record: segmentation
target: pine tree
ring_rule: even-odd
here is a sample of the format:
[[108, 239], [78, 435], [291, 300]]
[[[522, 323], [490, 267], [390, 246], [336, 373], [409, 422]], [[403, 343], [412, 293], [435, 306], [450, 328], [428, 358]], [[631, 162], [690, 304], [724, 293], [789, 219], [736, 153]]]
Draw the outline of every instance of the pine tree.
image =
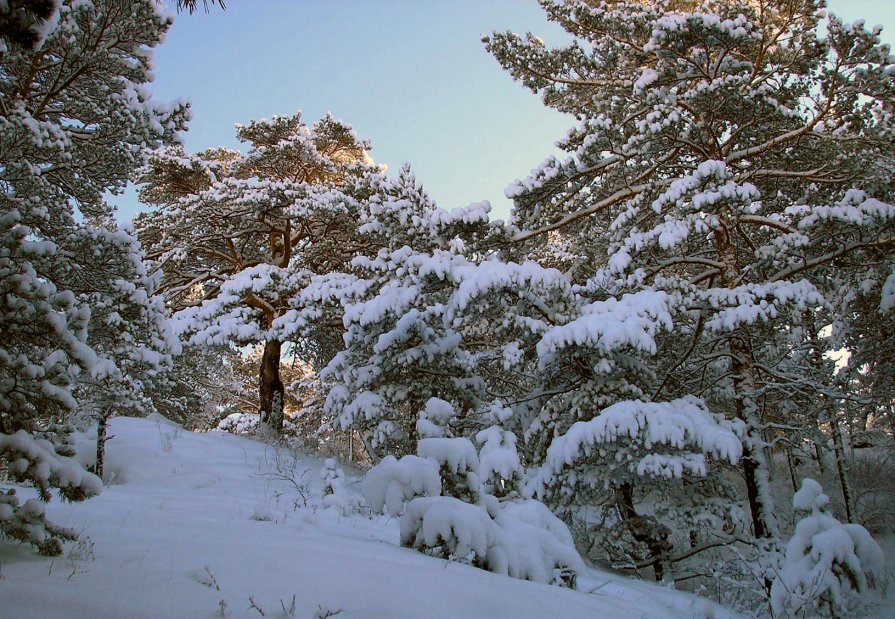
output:
[[[449, 212], [435, 206], [406, 166], [394, 180], [381, 175], [372, 176], [364, 192], [367, 197], [358, 203], [359, 247], [363, 248], [345, 271], [317, 278], [295, 298], [302, 324], [313, 326], [323, 316], [335, 317], [345, 328], [344, 349], [336, 354], [323, 373], [327, 384], [325, 409], [336, 428], [358, 430], [374, 463], [387, 454], [405, 455], [416, 451], [418, 413], [433, 395], [451, 402], [465, 414], [471, 408], [479, 408], [484, 393], [470, 366], [471, 359], [446, 317], [447, 301], [456, 288], [457, 272], [474, 266], [475, 260], [466, 259], [476, 245], [495, 233], [488, 225], [487, 205], [475, 204]], [[464, 437], [475, 431], [474, 415], [470, 415]]]
[[549, 243], [558, 233], [583, 245], [595, 239], [596, 277], [576, 270], [586, 287], [608, 299], [639, 290], [660, 290], [669, 295], [676, 328], [659, 347], [670, 352], [649, 396], [663, 398], [694, 394], [705, 397], [712, 409], [745, 422], [743, 469], [756, 537], [776, 537], [778, 530], [765, 452], [768, 418], [761, 402], [766, 389], [777, 382], [773, 353], [806, 315], [826, 306], [824, 268], [854, 265], [858, 255], [888, 255], [892, 251], [894, 208], [883, 191], [893, 158], [892, 105], [895, 95], [891, 56], [876, 32], [830, 17], [825, 33], [819, 31], [823, 3], [814, 0], [666, 1], [542, 1], [549, 18], [563, 26], [576, 40], [562, 49], [548, 49], [538, 37], [505, 33], [486, 38], [486, 45], [508, 72], [544, 98], [545, 104], [574, 115], [580, 122], [560, 144], [571, 156], [563, 161], [551, 158], [529, 177], [507, 190], [514, 201], [515, 243], [537, 246]]
[[823, 493], [820, 485], [812, 479], [805, 479], [793, 499], [794, 509], [803, 516], [797, 523], [792, 537], [786, 545], [783, 565], [773, 584], [770, 594], [771, 609], [775, 616], [797, 616], [802, 613], [812, 616], [847, 616], [856, 612], [851, 594], [864, 592], [868, 587], [872, 587], [884, 566], [883, 552], [864, 527], [856, 524], [842, 524], [829, 513], [830, 498]]
[[[144, 149], [172, 142], [186, 120], [186, 104], [160, 105], [152, 101], [144, 85], [150, 81], [151, 48], [159, 43], [172, 20], [154, 0], [126, 4], [111, 0], [90, 3], [63, 2], [54, 29], [32, 49], [17, 47], [0, 51], [0, 452], [12, 477], [35, 484], [43, 501], [51, 499], [50, 488], [57, 487], [63, 498], [78, 500], [99, 492], [101, 483], [72, 460], [61, 423], [102, 396], [126, 395], [125, 407], [141, 399], [139, 382], [163, 367], [170, 342], [162, 324], [161, 308], [153, 298], [153, 277], [143, 268], [137, 243], [127, 231], [114, 229], [112, 209], [103, 201], [104, 191], [119, 192], [144, 160]], [[19, 507], [15, 498], [4, 500], [0, 515], [3, 534], [36, 542], [43, 552], [58, 553], [68, 534], [43, 520], [42, 505], [30, 501]]]
[[[186, 10], [192, 14], [197, 10], [198, 4], [198, 0], [177, 0], [177, 6], [178, 10]], [[226, 9], [225, 0], [203, 0], [203, 7], [207, 13], [209, 10], [209, 4], [218, 4], [222, 9]]]
[[[616, 502], [625, 525], [644, 519], [635, 512], [634, 497], [647, 498], [639, 488], [671, 480], [669, 512], [676, 512], [688, 500], [695, 521], [711, 501], [710, 492], [685, 492], [684, 488], [716, 488], [712, 455], [736, 462], [741, 446], [730, 425], [709, 414], [695, 398], [660, 404], [638, 402], [650, 375], [647, 358], [656, 352], [656, 334], [670, 328], [669, 295], [647, 291], [617, 300], [601, 300], [583, 287], [573, 287], [564, 273], [530, 261], [518, 263], [502, 259], [495, 250], [507, 235], [503, 224], [489, 222], [484, 204], [446, 212], [435, 207], [406, 168], [395, 180], [381, 178], [368, 201], [360, 204], [360, 232], [368, 247], [380, 247], [375, 256], [357, 255], [350, 271], [316, 278], [297, 297], [303, 322], [310, 324], [329, 307], [339, 304], [346, 329], [345, 346], [323, 372], [328, 387], [325, 408], [335, 426], [360, 432], [373, 461], [416, 453], [439, 463], [444, 494], [474, 504], [482, 481], [494, 496], [528, 496], [533, 488], [523, 488], [523, 463], [538, 482], [535, 489], [567, 518], [589, 502]], [[613, 418], [613, 429], [581, 441], [577, 426], [584, 422], [600, 423]], [[470, 481], [470, 471], [478, 472], [473, 441], [479, 442], [490, 463], [484, 480]], [[444, 460], [443, 454], [461, 453], [460, 460]], [[657, 542], [646, 533], [641, 542]]]
[[[79, 418], [98, 422], [97, 452], [94, 472], [102, 478], [107, 422], [118, 414], [145, 415], [156, 412], [158, 382], [165, 382], [165, 376], [172, 367], [174, 356], [180, 353], [180, 344], [168, 321], [163, 297], [156, 295], [161, 273], [147, 273], [138, 241], [130, 233], [107, 228], [92, 230], [92, 254], [89, 258], [91, 285], [78, 296], [90, 309], [90, 320], [87, 327], [87, 344], [96, 354], [96, 361], [90, 373], [79, 380], [75, 394], [80, 404]], [[104, 282], [99, 289], [94, 288], [96, 282]]]
[[328, 115], [308, 127], [299, 114], [257, 121], [237, 127], [237, 138], [250, 145], [247, 154], [217, 148], [188, 156], [178, 146], [155, 153], [142, 179], [141, 200], [160, 208], [135, 218], [135, 226], [152, 262], [165, 273], [161, 285], [183, 333], [192, 345], [265, 344], [259, 370], [259, 396], [262, 421], [278, 432], [282, 429], [285, 388], [279, 373], [283, 343], [289, 338], [289, 299], [314, 275], [342, 267], [354, 253], [354, 199], [346, 193], [351, 178], [371, 173], [374, 169], [367, 160], [368, 142], [359, 141], [350, 127]]

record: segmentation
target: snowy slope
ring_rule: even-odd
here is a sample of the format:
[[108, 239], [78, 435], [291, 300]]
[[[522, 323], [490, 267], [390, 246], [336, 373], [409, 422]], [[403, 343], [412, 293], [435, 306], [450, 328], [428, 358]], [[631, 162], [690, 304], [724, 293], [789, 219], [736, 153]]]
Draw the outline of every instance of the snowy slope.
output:
[[[682, 593], [596, 571], [583, 575], [576, 591], [504, 577], [453, 562], [430, 558], [398, 545], [398, 522], [385, 517], [343, 516], [336, 508], [322, 508], [321, 461], [303, 456], [297, 460], [264, 444], [221, 433], [192, 434], [163, 422], [121, 418], [111, 424], [106, 476], [113, 478], [100, 497], [78, 504], [50, 503], [48, 513], [54, 522], [79, 529], [88, 541], [66, 557], [44, 558], [25, 546], [0, 541], [0, 617], [5, 618], [240, 617], [261, 617], [251, 601], [269, 617], [311, 618], [340, 610], [339, 618], [580, 618], [726, 617], [728, 613], [706, 601]], [[277, 479], [281, 472], [298, 480], [306, 499], [288, 479]]]

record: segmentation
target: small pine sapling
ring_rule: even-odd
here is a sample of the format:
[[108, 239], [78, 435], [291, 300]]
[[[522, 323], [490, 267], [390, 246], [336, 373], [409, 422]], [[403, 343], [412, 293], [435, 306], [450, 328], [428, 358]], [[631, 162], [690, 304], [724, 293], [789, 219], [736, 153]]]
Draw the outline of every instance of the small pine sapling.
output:
[[770, 606], [775, 616], [784, 616], [784, 612], [794, 616], [848, 616], [854, 609], [850, 606], [856, 602], [851, 593], [862, 593], [873, 585], [884, 564], [883, 552], [864, 527], [856, 524], [843, 524], [829, 513], [830, 500], [816, 481], [806, 478], [793, 498], [793, 505], [797, 513], [803, 514], [786, 546], [782, 567], [773, 583], [770, 594]]

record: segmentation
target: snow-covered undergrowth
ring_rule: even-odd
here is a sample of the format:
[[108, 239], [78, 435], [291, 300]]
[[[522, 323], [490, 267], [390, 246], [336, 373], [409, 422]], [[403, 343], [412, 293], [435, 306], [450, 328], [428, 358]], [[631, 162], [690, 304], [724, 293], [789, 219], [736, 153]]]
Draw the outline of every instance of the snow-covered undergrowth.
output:
[[160, 421], [119, 418], [110, 423], [105, 490], [99, 497], [75, 505], [54, 500], [46, 507], [52, 521], [81, 531], [81, 543], [69, 546], [61, 558], [40, 557], [32, 548], [7, 541], [0, 542], [0, 616], [21, 618], [220, 617], [289, 617], [310, 618], [338, 612], [339, 618], [614, 617], [726, 617], [727, 611], [694, 596], [587, 568], [578, 576], [578, 591], [510, 578], [459, 563], [428, 557], [400, 545], [399, 520], [388, 516], [371, 517], [369, 509], [361, 507], [358, 479], [335, 472], [332, 464], [224, 433], [194, 434]]
[[806, 478], [793, 498], [794, 509], [805, 516], [796, 525], [793, 535], [786, 547], [783, 565], [771, 591], [771, 605], [775, 616], [797, 615], [804, 608], [808, 614], [819, 613], [825, 606], [836, 609], [840, 615], [851, 612], [848, 596], [853, 591], [863, 594], [869, 585], [868, 579], [882, 578], [885, 559], [882, 550], [863, 526], [855, 524], [843, 524], [829, 513], [830, 500], [816, 481]]

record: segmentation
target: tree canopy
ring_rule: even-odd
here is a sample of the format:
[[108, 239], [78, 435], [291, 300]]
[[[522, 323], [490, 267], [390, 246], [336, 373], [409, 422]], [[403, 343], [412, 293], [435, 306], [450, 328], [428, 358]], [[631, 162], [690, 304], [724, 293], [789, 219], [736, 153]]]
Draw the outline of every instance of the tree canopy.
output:
[[[126, 230], [118, 228], [103, 193], [120, 191], [144, 161], [145, 147], [173, 143], [177, 131], [185, 127], [187, 104], [161, 105], [152, 101], [145, 85], [150, 79], [151, 48], [159, 42], [172, 21], [149, 0], [128, 5], [111, 0], [93, 3], [63, 2], [54, 27], [34, 49], [20, 45], [0, 54], [0, 453], [14, 463], [12, 471], [17, 479], [32, 479], [41, 489], [41, 499], [50, 499], [46, 487], [57, 486], [66, 498], [83, 498], [99, 491], [99, 481], [66, 457], [72, 453], [64, 443], [65, 426], [77, 414], [146, 409], [146, 384], [169, 365], [171, 356], [179, 347], [165, 318], [161, 299], [153, 296], [158, 282], [145, 268], [137, 240]], [[62, 552], [58, 540], [72, 535], [50, 525], [21, 529], [22, 519], [43, 512], [41, 506], [4, 501], [12, 509], [0, 512], [0, 526], [6, 535], [29, 538], [48, 554]]]

